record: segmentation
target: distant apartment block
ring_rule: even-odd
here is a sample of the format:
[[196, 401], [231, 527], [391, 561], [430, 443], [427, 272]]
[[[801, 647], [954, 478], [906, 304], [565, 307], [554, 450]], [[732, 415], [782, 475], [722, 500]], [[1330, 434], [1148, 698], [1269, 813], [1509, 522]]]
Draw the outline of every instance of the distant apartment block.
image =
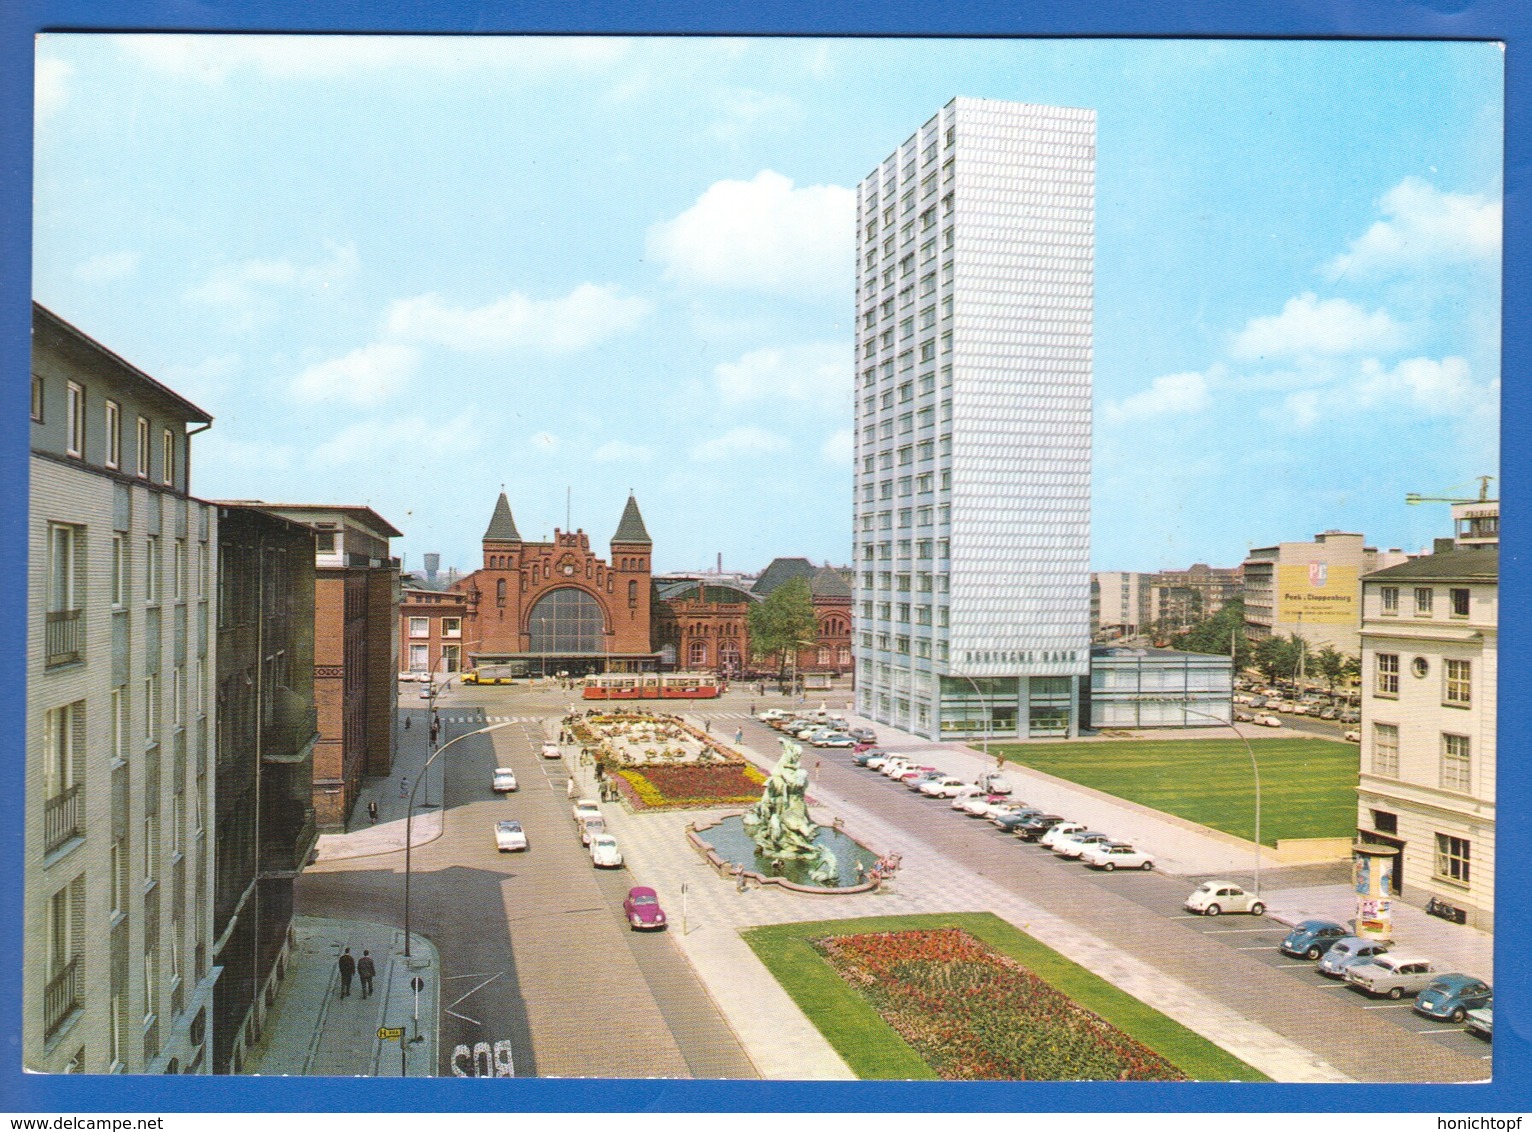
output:
[[313, 527], [315, 543], [314, 623], [314, 690], [320, 736], [313, 759], [313, 806], [320, 831], [343, 829], [364, 777], [390, 774], [397, 745], [397, 684], [399, 643], [400, 563], [390, 555], [390, 539], [403, 534], [365, 505], [271, 504], [255, 502], [254, 507]]
[[1491, 500], [1472, 505], [1475, 515], [1454, 515], [1458, 539], [1438, 539], [1435, 552], [1364, 576], [1361, 635], [1363, 686], [1358, 825], [1362, 841], [1393, 848], [1395, 892], [1416, 905], [1432, 897], [1463, 911], [1469, 924], [1492, 929], [1495, 893], [1498, 636], [1498, 502]]
[[956, 97], [893, 152], [858, 186], [854, 502], [857, 704], [863, 715], [931, 737], [1073, 735], [1079, 728], [1080, 685], [1089, 671], [1089, 556], [1095, 144], [1095, 111]]
[[1117, 638], [1137, 635], [1151, 623], [1151, 574], [1136, 572], [1104, 571], [1091, 574], [1091, 630], [1093, 638]]
[[210, 1010], [219, 973], [214, 958], [212, 813], [218, 712], [213, 634], [214, 564], [219, 534], [215, 508], [189, 496], [190, 438], [210, 425], [209, 414], [34, 303], [28, 530], [24, 914], [19, 1035], [22, 1065], [39, 1073], [207, 1073], [212, 1070]]
[[1243, 591], [1247, 633], [1254, 639], [1293, 635], [1301, 636], [1313, 649], [1329, 645], [1348, 656], [1358, 654], [1362, 575], [1406, 561], [1409, 556], [1396, 549], [1381, 552], [1364, 544], [1364, 535], [1331, 530], [1318, 535], [1309, 543], [1288, 542], [1252, 550], [1243, 564]]
[[419, 677], [431, 675], [437, 678], [465, 670], [464, 627], [469, 611], [469, 600], [466, 594], [404, 586], [399, 607], [400, 637], [399, 673]]

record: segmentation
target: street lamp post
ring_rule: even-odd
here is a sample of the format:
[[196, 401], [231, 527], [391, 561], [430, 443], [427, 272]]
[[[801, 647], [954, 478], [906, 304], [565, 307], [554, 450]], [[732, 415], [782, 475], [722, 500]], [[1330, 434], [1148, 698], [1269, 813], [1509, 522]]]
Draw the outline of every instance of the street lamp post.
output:
[[431, 753], [411, 789], [407, 806], [406, 831], [406, 870], [404, 900], [404, 912], [405, 956], [407, 960], [411, 957], [411, 891], [412, 869], [412, 821], [415, 802], [415, 792], [434, 761], [454, 744], [469, 737], [480, 735], [513, 725], [512, 720], [489, 725], [453, 738]]
[[546, 618], [538, 617], [539, 637], [540, 677], [545, 681], [546, 677]]
[[[434, 738], [429, 738], [431, 734], [430, 728], [436, 718], [436, 698], [440, 689], [434, 678], [436, 670], [447, 658], [444, 651], [439, 657], [437, 662], [428, 673], [428, 714], [426, 722], [428, 739], [428, 745], [434, 744]], [[428, 808], [431, 804], [429, 798], [429, 782], [426, 786], [426, 796], [422, 804]]]
[[987, 768], [988, 764], [989, 752], [988, 744], [989, 734], [993, 724], [993, 718], [988, 701], [973, 678], [964, 674], [963, 677], [973, 688], [980, 701], [985, 717], [985, 726], [981, 735], [982, 748]]
[[1259, 898], [1261, 890], [1261, 857], [1262, 853], [1261, 832], [1261, 789], [1258, 765], [1252, 746], [1233, 720], [1226, 721], [1210, 713], [1191, 707], [1183, 701], [1165, 700], [1160, 702], [1178, 704], [1185, 711], [1230, 727], [1245, 746], [1251, 762], [1254, 781], [1255, 827], [1254, 833], [1255, 849], [1254, 884], [1255, 894]]

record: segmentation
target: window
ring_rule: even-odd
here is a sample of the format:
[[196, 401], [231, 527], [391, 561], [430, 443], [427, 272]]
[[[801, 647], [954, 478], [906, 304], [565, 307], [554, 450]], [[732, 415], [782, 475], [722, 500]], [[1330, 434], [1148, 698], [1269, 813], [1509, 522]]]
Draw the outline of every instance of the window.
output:
[[1374, 809], [1370, 811], [1373, 827], [1377, 832], [1390, 835], [1397, 835], [1398, 829], [1398, 818], [1396, 813]]
[[1399, 687], [1399, 654], [1378, 653], [1375, 657], [1376, 672], [1375, 685], [1375, 694], [1394, 697], [1398, 695]]
[[1373, 732], [1372, 772], [1377, 775], [1397, 778], [1399, 773], [1398, 756], [1398, 727], [1392, 724], [1374, 723]]
[[409, 672], [425, 672], [429, 670], [429, 646], [424, 644], [417, 645], [411, 644], [409, 648]]
[[530, 651], [537, 653], [598, 653], [604, 651], [605, 624], [601, 608], [594, 598], [582, 590], [567, 587], [554, 590], [539, 599], [529, 612], [527, 623], [530, 637]]
[[114, 609], [121, 609], [125, 603], [126, 577], [126, 564], [124, 538], [121, 534], [114, 534], [112, 538], [111, 553], [111, 604]]
[[135, 473], [142, 478], [148, 478], [150, 474], [150, 422], [140, 415], [137, 419], [136, 440], [136, 462]]
[[121, 451], [120, 407], [116, 401], [105, 400], [105, 438], [106, 442], [105, 463], [107, 467], [115, 469], [120, 467]]
[[126, 706], [126, 688], [115, 688], [111, 691], [110, 700], [111, 724], [111, 751], [114, 761], [124, 761], [127, 755], [127, 732], [128, 724]]
[[1442, 735], [1441, 769], [1440, 784], [1443, 789], [1463, 793], [1471, 792], [1471, 754], [1469, 737], [1446, 733]]
[[507, 584], [504, 578], [497, 580], [496, 587], [496, 603], [498, 607], [503, 607], [506, 605], [507, 591]]
[[695, 668], [705, 667], [707, 658], [707, 643], [702, 640], [692, 640], [688, 647], [688, 665]]
[[157, 740], [159, 717], [159, 674], [151, 674], [145, 678], [144, 684], [145, 702], [145, 737], [147, 745], [153, 745]]
[[49, 555], [47, 604], [45, 614], [45, 665], [49, 667], [77, 662], [83, 659], [84, 635], [83, 605], [84, 601], [84, 576], [83, 529], [72, 526], [50, 523], [48, 551]]
[[442, 646], [443, 667], [445, 672], [454, 673], [460, 670], [461, 645], [448, 644]]
[[175, 441], [173, 432], [168, 428], [162, 431], [162, 483], [171, 486], [174, 482], [175, 458]]
[[1456, 617], [1468, 617], [1470, 612], [1470, 591], [1465, 588], [1451, 588], [1449, 592], [1451, 607], [1451, 616]]
[[148, 604], [156, 604], [160, 599], [161, 562], [160, 563], [159, 536], [146, 536], [146, 595], [145, 599]]
[[1436, 844], [1436, 876], [1440, 879], [1467, 886], [1470, 882], [1471, 844], [1468, 840], [1437, 832], [1435, 836]]
[[1397, 614], [1399, 602], [1399, 588], [1395, 586], [1385, 586], [1380, 589], [1382, 613], [1386, 615]]
[[429, 638], [429, 617], [413, 617], [409, 617], [409, 637], [414, 638]]
[[46, 965], [45, 1010], [45, 1039], [52, 1036], [81, 1004], [79, 969], [84, 940], [84, 877], [77, 877], [53, 894], [49, 901]]
[[66, 449], [67, 454], [74, 457], [83, 457], [85, 444], [85, 392], [84, 387], [72, 381], [67, 383], [67, 393], [68, 433]]
[[1467, 660], [1446, 659], [1444, 669], [1444, 703], [1451, 706], [1471, 706], [1471, 662]]
[[42, 423], [44, 419], [44, 385], [43, 380], [39, 375], [33, 374], [31, 386], [31, 419], [36, 422]]
[[175, 601], [184, 601], [186, 596], [186, 548], [184, 539], [176, 539], [173, 548], [173, 597]]
[[455, 617], [444, 617], [441, 622], [442, 626], [442, 635], [447, 638], [461, 638], [461, 618]]
[[1434, 590], [1428, 587], [1418, 587], [1414, 591], [1415, 612], [1417, 616], [1428, 617], [1432, 615]]

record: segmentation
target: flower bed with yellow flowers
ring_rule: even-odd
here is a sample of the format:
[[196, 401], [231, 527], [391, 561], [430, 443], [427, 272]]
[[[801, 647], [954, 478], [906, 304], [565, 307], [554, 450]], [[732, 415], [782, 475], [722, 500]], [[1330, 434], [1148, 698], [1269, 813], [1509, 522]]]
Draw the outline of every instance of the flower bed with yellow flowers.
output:
[[1189, 1078], [1164, 1058], [1042, 980], [1015, 959], [994, 950], [961, 928], [936, 929], [823, 937], [812, 941], [814, 948], [930, 1066], [942, 1080], [1126, 1080], [1181, 1081]]
[[752, 804], [760, 798], [765, 776], [748, 764], [735, 764], [696, 766], [654, 766], [619, 768], [611, 772], [626, 800], [636, 809], [673, 809]]

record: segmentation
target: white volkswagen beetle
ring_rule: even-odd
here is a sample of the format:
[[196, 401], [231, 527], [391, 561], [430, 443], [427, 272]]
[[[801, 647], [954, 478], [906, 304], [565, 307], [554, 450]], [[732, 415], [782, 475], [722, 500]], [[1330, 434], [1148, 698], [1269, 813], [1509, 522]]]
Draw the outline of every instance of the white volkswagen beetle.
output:
[[1208, 916], [1217, 916], [1223, 912], [1246, 913], [1261, 917], [1265, 910], [1265, 904], [1253, 894], [1230, 882], [1214, 880], [1205, 882], [1186, 898], [1183, 906], [1188, 911]]

